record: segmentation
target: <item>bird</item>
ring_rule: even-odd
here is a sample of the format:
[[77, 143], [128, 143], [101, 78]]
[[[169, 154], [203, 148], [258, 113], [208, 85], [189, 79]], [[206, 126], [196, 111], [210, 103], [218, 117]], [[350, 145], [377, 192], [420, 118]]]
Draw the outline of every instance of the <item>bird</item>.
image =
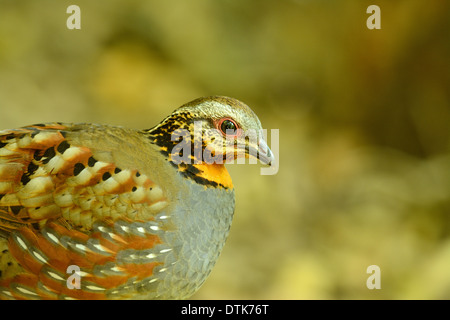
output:
[[199, 289], [209, 275], [221, 252], [229, 233], [235, 209], [235, 193], [233, 183], [225, 165], [240, 158], [257, 159], [264, 165], [273, 165], [274, 156], [261, 133], [262, 127], [257, 115], [244, 103], [236, 99], [223, 96], [209, 96], [196, 99], [183, 105], [150, 129], [138, 130], [117, 126], [80, 123], [41, 123], [19, 128], [0, 131], [0, 299], [78, 299], [82, 300], [151, 299], [188, 299]]

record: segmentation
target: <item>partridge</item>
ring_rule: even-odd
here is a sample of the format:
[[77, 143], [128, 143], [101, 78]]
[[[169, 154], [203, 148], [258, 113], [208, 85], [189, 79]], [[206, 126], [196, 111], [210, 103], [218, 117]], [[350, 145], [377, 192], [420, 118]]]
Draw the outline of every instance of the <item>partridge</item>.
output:
[[0, 299], [178, 299], [187, 298], [197, 291], [207, 277], [219, 256], [229, 232], [235, 208], [234, 188], [229, 174], [224, 164], [242, 157], [259, 159], [263, 164], [271, 165], [274, 158], [263, 138], [260, 120], [247, 105], [235, 99], [219, 96], [198, 99], [181, 106], [156, 126], [147, 130], [134, 130], [108, 125], [55, 123], [34, 125], [17, 129], [0, 131]]

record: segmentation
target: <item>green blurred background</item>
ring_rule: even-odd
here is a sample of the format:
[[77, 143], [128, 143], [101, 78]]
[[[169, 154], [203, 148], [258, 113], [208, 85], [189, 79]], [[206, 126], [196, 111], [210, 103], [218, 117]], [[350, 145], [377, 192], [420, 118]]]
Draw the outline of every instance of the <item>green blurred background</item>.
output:
[[[236, 189], [236, 214], [227, 244], [211, 275], [194, 299], [450, 299], [450, 1], [401, 0], [397, 1], [267, 0], [190, 0], [26, 1], [0, 0], [0, 129], [50, 121], [106, 123], [144, 129], [153, 126], [178, 106], [200, 96], [217, 94], [235, 97], [249, 104], [259, 116], [264, 128], [280, 130], [279, 173], [272, 176], [260, 175], [260, 165], [229, 166]], [[368, 30], [366, 7], [375, 3], [381, 7], [381, 30]], [[81, 30], [68, 30], [66, 9], [71, 3], [81, 7]], [[378, 265], [381, 270], [381, 290], [369, 290], [366, 286], [368, 265]]]

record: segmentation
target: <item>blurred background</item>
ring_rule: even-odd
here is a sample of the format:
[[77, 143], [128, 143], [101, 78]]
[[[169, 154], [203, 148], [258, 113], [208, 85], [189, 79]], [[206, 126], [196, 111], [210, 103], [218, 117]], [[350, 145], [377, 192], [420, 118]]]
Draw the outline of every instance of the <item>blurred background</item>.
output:
[[[252, 107], [266, 129], [279, 129], [279, 173], [271, 176], [260, 175], [260, 165], [229, 165], [236, 190], [236, 212], [229, 238], [218, 263], [194, 299], [450, 299], [450, 1], [401, 0], [397, 1], [220, 0], [160, 1], [152, 0], [64, 1], [0, 0], [0, 129], [52, 121], [105, 123], [143, 129], [152, 127], [178, 106], [200, 96], [218, 94], [238, 98]], [[381, 9], [381, 30], [368, 30], [366, 7], [376, 3]], [[74, 3], [81, 8], [81, 30], [68, 30], [66, 8]], [[381, 289], [369, 290], [366, 286], [369, 265], [379, 265], [381, 272]]]

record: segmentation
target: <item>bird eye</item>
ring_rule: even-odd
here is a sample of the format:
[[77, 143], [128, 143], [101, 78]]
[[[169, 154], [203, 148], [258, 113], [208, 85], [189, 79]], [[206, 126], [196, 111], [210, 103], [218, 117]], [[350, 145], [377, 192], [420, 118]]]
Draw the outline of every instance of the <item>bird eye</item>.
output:
[[221, 131], [226, 135], [232, 134], [230, 135], [232, 135], [236, 134], [237, 126], [235, 122], [229, 119], [224, 119], [226, 120], [223, 120], [220, 126]]

